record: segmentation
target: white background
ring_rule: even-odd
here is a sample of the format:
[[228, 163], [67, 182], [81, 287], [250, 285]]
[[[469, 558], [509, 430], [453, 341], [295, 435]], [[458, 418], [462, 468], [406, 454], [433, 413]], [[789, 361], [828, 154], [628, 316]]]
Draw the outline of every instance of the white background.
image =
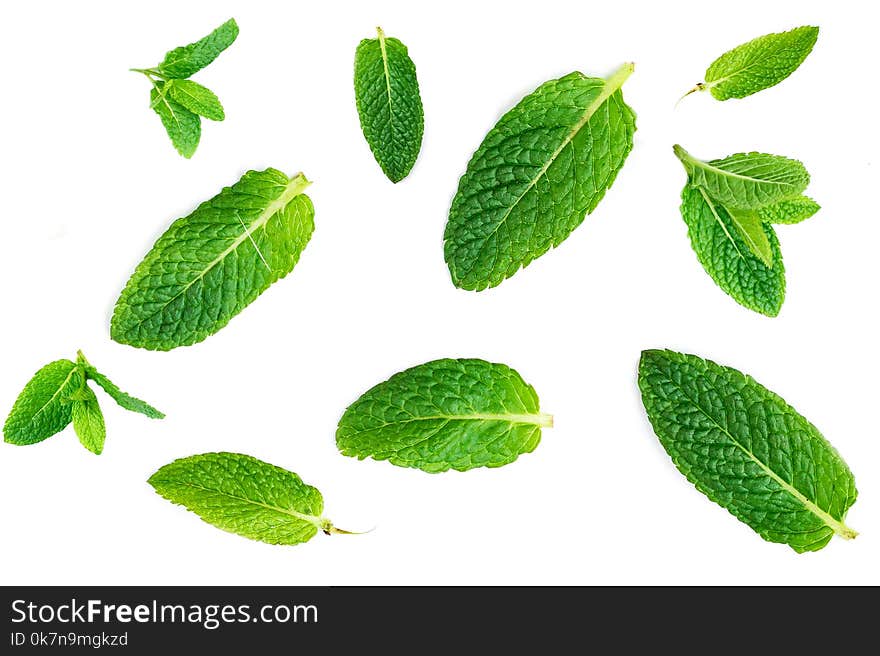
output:
[[[70, 429], [34, 447], [0, 446], [0, 581], [9, 584], [577, 584], [880, 584], [880, 444], [877, 431], [877, 254], [875, 24], [862, 3], [738, 1], [736, 11], [701, 2], [386, 2], [354, 3], [18, 2], [3, 9], [0, 179], [2, 183], [0, 398], [4, 414], [30, 375], [44, 363], [82, 350], [119, 385], [168, 413], [163, 422], [122, 411], [99, 392], [109, 428], [106, 451], [98, 458], [83, 449]], [[852, 543], [835, 538], [823, 552], [804, 555], [765, 541], [696, 491], [671, 464], [644, 416], [635, 381], [640, 350], [657, 346], [696, 353], [749, 372], [804, 413], [835, 445], [853, 469], [861, 495], [847, 519], [862, 535]], [[627, 60], [637, 64], [623, 95], [639, 115], [635, 148], [602, 204], [565, 243], [495, 289], [477, 294], [454, 289], [443, 259], [442, 235], [451, 198], [473, 150], [503, 112], [542, 82], [575, 70], [603, 77]], [[110, 310], [133, 268], [169, 224], [250, 170], [270, 166], [308, 174], [317, 230], [297, 267], [207, 342], [166, 353], [142, 351], [109, 341]], [[367, 388], [406, 367], [447, 355], [509, 363], [533, 385], [556, 422], [536, 451], [501, 469], [435, 475], [338, 455], [333, 436], [340, 413]], [[788, 295], [779, 318], [768, 319], [738, 306], [705, 275], [690, 247], [677, 205], [685, 174], [670, 148], [678, 142], [705, 159], [753, 149], [802, 159], [814, 177], [808, 192], [824, 206], [815, 219], [778, 229], [787, 268]], [[218, 531], [158, 497], [145, 481], [154, 470], [176, 458], [218, 449], [244, 452], [297, 472], [324, 493], [326, 513], [340, 528], [376, 530], [363, 536], [319, 536], [298, 547], [272, 547]], [[353, 101], [353, 49], [378, 26], [406, 43], [416, 64], [427, 121], [421, 156], [410, 177], [395, 186], [384, 177], [362, 138]], [[201, 144], [191, 162], [178, 157], [148, 104], [149, 84], [127, 68], [156, 65], [168, 49], [197, 39], [232, 15], [242, 30], [235, 44], [195, 79], [216, 91], [228, 112], [225, 123], [205, 122]], [[718, 54], [751, 38], [803, 24], [822, 26], [816, 50], [790, 79], [749, 99], [722, 103], [700, 94], [672, 107]]]

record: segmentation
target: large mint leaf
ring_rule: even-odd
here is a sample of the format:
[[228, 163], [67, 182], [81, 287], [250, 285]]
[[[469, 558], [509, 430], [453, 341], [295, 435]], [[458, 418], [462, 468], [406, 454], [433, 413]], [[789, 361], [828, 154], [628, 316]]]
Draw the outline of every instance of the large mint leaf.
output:
[[444, 254], [455, 286], [475, 291], [495, 286], [562, 241], [593, 211], [613, 182], [632, 147], [636, 115], [625, 103], [620, 89], [634, 68], [629, 63], [606, 80], [587, 77], [577, 72], [541, 85], [502, 117], [474, 153], [453, 200], [445, 233]]
[[422, 142], [424, 119], [415, 66], [409, 56], [406, 46], [397, 39], [386, 37], [381, 28], [377, 28], [378, 38], [362, 40], [356, 50], [354, 79], [356, 102], [362, 130], [376, 160], [388, 178], [393, 182], [398, 182], [408, 175], [418, 156]]
[[743, 153], [708, 162], [696, 159], [680, 146], [676, 145], [673, 150], [688, 172], [691, 183], [704, 189], [715, 200], [730, 208], [756, 209], [798, 196], [803, 193], [809, 183], [810, 177], [802, 162], [784, 157], [760, 153]]
[[700, 491], [744, 522], [769, 541], [787, 544], [799, 553], [820, 550], [836, 534], [848, 539], [857, 534], [844, 524], [845, 515], [857, 496], [853, 475], [841, 457], [814, 426], [778, 396], [741, 372], [694, 356], [668, 351], [651, 350], [643, 352], [639, 368], [639, 385], [647, 414], [659, 439], [677, 467]]
[[233, 43], [238, 35], [239, 29], [234, 19], [229, 20], [201, 39], [186, 46], [176, 48], [168, 52], [158, 69], [162, 76], [170, 79], [175, 78], [186, 78], [210, 64], [219, 54]]
[[179, 103], [168, 93], [166, 87], [171, 83], [155, 82], [150, 94], [151, 106], [158, 115], [170, 139], [178, 152], [186, 158], [191, 158], [195, 152], [199, 143], [201, 134], [201, 118]]
[[85, 384], [80, 390], [75, 393], [71, 401], [72, 421], [74, 429], [82, 445], [87, 449], [97, 455], [101, 454], [103, 450], [106, 436], [106, 429], [104, 419], [94, 392]]
[[177, 460], [159, 469], [148, 481], [162, 497], [195, 513], [206, 522], [220, 529], [252, 539], [272, 544], [293, 545], [308, 541], [320, 530], [328, 534], [344, 532], [334, 528], [329, 520], [322, 517], [324, 499], [317, 489], [304, 483], [296, 474], [246, 455], [231, 453], [206, 453]]
[[70, 360], [57, 360], [46, 365], [36, 372], [19, 395], [4, 425], [4, 438], [6, 442], [19, 445], [29, 445], [42, 441], [64, 429], [71, 421], [71, 408], [69, 394], [85, 385], [83, 370]]
[[756, 38], [725, 53], [711, 64], [705, 73], [705, 82], [697, 86], [695, 90], [709, 90], [713, 97], [721, 101], [733, 98], [742, 98], [778, 84], [792, 74], [812, 51], [818, 37], [819, 27], [803, 26], [786, 32], [770, 34]]
[[473, 359], [443, 359], [410, 368], [373, 387], [348, 408], [340, 420], [336, 435], [337, 446], [344, 455], [388, 461], [396, 465], [416, 468], [432, 473], [452, 469], [463, 471], [478, 467], [498, 467], [514, 461], [521, 454], [533, 451], [540, 441], [542, 427], [552, 426], [552, 417], [540, 412], [537, 394], [515, 371], [504, 365]]
[[706, 271], [721, 288], [743, 306], [771, 317], [779, 314], [785, 295], [785, 273], [778, 240], [771, 226], [765, 224], [756, 226], [764, 232], [768, 242], [772, 266], [768, 267], [761, 258], [754, 254], [735, 225], [725, 207], [710, 198], [704, 190], [687, 183], [682, 193], [681, 214], [688, 227], [688, 236], [700, 262]]
[[290, 179], [278, 170], [249, 171], [238, 182], [202, 204], [191, 214], [174, 222], [160, 238], [132, 275], [116, 304], [111, 324], [111, 337], [118, 342], [155, 350], [166, 350], [199, 342], [219, 330], [272, 284], [291, 272], [314, 231], [314, 209], [310, 199], [303, 192], [309, 183], [301, 173]]

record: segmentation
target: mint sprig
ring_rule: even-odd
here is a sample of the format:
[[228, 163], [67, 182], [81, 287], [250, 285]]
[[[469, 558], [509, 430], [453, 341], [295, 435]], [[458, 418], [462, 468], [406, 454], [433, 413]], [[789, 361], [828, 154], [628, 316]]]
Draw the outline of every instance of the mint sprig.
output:
[[102, 452], [106, 435], [104, 419], [95, 394], [88, 384], [88, 380], [93, 380], [102, 388], [123, 408], [157, 419], [164, 418], [164, 414], [148, 404], [123, 392], [88, 362], [83, 353], [78, 351], [76, 362], [64, 359], [55, 361], [44, 366], [32, 377], [19, 395], [3, 427], [4, 440], [8, 443], [19, 445], [29, 445], [38, 443], [58, 433], [72, 423], [80, 442], [89, 450], [98, 455]]
[[239, 29], [234, 19], [230, 19], [205, 37], [193, 43], [169, 51], [161, 63], [155, 67], [142, 69], [134, 67], [130, 70], [145, 75], [152, 85], [150, 93], [150, 106], [158, 115], [177, 151], [186, 158], [192, 157], [199, 143], [201, 134], [201, 117], [216, 121], [224, 120], [225, 112], [218, 98], [211, 90], [187, 78], [207, 66], [236, 39]]

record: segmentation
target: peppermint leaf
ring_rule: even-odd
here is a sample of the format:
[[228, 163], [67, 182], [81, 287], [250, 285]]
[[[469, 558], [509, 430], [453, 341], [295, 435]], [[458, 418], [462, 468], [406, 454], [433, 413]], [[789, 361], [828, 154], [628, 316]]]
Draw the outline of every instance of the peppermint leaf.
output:
[[171, 80], [165, 84], [169, 89], [170, 97], [180, 105], [194, 113], [214, 121], [222, 121], [225, 117], [223, 107], [215, 94], [204, 86], [189, 80]]
[[28, 445], [37, 443], [63, 430], [72, 420], [71, 407], [68, 396], [84, 384], [84, 376], [82, 370], [72, 361], [64, 359], [49, 363], [36, 372], [19, 395], [4, 425], [4, 438], [6, 442], [19, 445]]
[[362, 130], [376, 160], [388, 178], [393, 182], [398, 182], [408, 175], [418, 157], [422, 140], [424, 123], [423, 110], [415, 67], [404, 44], [393, 38], [387, 38], [381, 28], [377, 28], [378, 38], [362, 40], [356, 51], [354, 80], [356, 103]]
[[721, 159], [706, 162], [693, 157], [680, 146], [676, 145], [673, 150], [688, 172], [691, 183], [706, 190], [712, 198], [728, 207], [743, 209], [756, 209], [798, 196], [804, 191], [809, 183], [809, 175], [801, 162], [780, 156], [759, 153], [737, 154]]
[[163, 77], [171, 79], [176, 78], [188, 78], [214, 61], [220, 53], [232, 44], [238, 36], [239, 29], [234, 19], [229, 20], [201, 39], [186, 46], [176, 48], [168, 52], [158, 68]]
[[725, 207], [708, 196], [704, 190], [687, 184], [682, 193], [681, 214], [688, 227], [688, 236], [700, 262], [706, 271], [720, 287], [740, 304], [754, 311], [773, 317], [779, 314], [785, 295], [785, 273], [778, 240], [771, 226], [763, 225], [769, 245], [769, 258], [772, 263], [770, 267], [751, 250]]
[[757, 209], [757, 213], [761, 220], [767, 223], [784, 224], [796, 224], [811, 217], [821, 209], [819, 204], [804, 195], [787, 200], [771, 205]]
[[76, 398], [71, 401], [72, 421], [74, 429], [82, 445], [90, 451], [98, 455], [102, 453], [106, 436], [105, 422], [96, 397], [94, 393], [88, 386], [84, 385], [78, 393]]
[[628, 63], [606, 80], [587, 77], [577, 72], [547, 82], [523, 99], [497, 122], [471, 159], [451, 206], [445, 233], [444, 255], [454, 284], [463, 289], [480, 290], [497, 285], [561, 242], [593, 211], [615, 179], [632, 147], [636, 116], [624, 102], [620, 88], [634, 69]]
[[246, 455], [220, 452], [202, 454], [176, 460], [160, 469], [149, 478], [149, 484], [164, 498], [193, 512], [206, 522], [218, 528], [250, 539], [278, 545], [293, 545], [309, 541], [320, 530], [327, 534], [348, 532], [335, 528], [330, 521], [323, 517], [323, 497], [317, 489], [304, 483], [296, 474]]
[[787, 544], [798, 553], [823, 549], [835, 534], [849, 540], [858, 534], [843, 522], [857, 495], [853, 475], [840, 456], [815, 427], [777, 395], [735, 369], [693, 356], [670, 351], [644, 350], [639, 367], [639, 385], [647, 415], [662, 444], [677, 467], [697, 489], [756, 531], [765, 540]]
[[238, 182], [202, 204], [189, 215], [174, 222], [138, 266], [118, 299], [111, 323], [111, 337], [117, 342], [154, 350], [166, 350], [199, 342], [218, 331], [273, 283], [287, 275], [294, 268], [314, 229], [314, 209], [310, 199], [303, 192], [310, 183], [301, 173], [290, 178], [274, 168], [263, 171], [249, 171]]
[[195, 152], [201, 137], [201, 120], [199, 116], [189, 110], [172, 98], [165, 88], [168, 84], [156, 81], [150, 95], [152, 108], [158, 114], [167, 133], [178, 152], [186, 158], [191, 158]]
[[801, 64], [811, 52], [818, 37], [819, 27], [803, 26], [786, 32], [770, 34], [756, 38], [727, 52], [714, 61], [706, 71], [705, 82], [699, 84], [686, 95], [698, 91], [710, 91], [713, 97], [721, 101], [731, 98], [743, 98], [762, 90], [776, 85], [791, 75]]
[[540, 441], [542, 427], [552, 426], [552, 416], [540, 412], [537, 394], [516, 372], [505, 365], [474, 359], [441, 359], [404, 370], [367, 391], [347, 409], [340, 420], [336, 435], [337, 446], [344, 455], [388, 461], [399, 466], [417, 468], [430, 473], [452, 470], [464, 471], [477, 467], [498, 467], [513, 462], [520, 454], [532, 452]]

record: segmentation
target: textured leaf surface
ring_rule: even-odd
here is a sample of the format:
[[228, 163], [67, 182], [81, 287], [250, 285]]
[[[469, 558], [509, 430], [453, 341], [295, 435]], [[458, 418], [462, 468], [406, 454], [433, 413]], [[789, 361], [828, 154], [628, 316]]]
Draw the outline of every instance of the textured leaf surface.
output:
[[315, 488], [304, 483], [296, 474], [246, 455], [231, 453], [207, 453], [177, 460], [159, 469], [148, 481], [162, 497], [195, 513], [206, 522], [220, 529], [252, 539], [272, 544], [293, 545], [308, 541], [320, 530], [332, 531], [331, 523], [322, 517], [323, 501], [321, 493]]
[[219, 54], [233, 43], [238, 35], [239, 29], [234, 19], [230, 19], [203, 38], [186, 46], [176, 48], [168, 52], [158, 68], [162, 75], [168, 78], [186, 78], [210, 64]]
[[857, 495], [853, 475], [839, 455], [812, 424], [775, 394], [741, 372], [694, 356], [667, 351], [644, 351], [639, 366], [639, 384], [645, 409], [656, 433], [675, 465], [700, 491], [754, 529], [767, 541], [785, 543], [798, 552], [815, 551], [824, 547], [835, 533], [849, 539], [857, 534], [842, 523]]
[[378, 39], [363, 40], [356, 49], [354, 78], [356, 102], [362, 130], [376, 160], [388, 178], [396, 183], [408, 175], [418, 157], [423, 135], [424, 119], [415, 66], [409, 56], [406, 46], [397, 39], [385, 37], [381, 29], [377, 27]]
[[633, 69], [627, 64], [607, 80], [587, 77], [577, 72], [541, 85], [501, 118], [473, 155], [453, 200], [445, 233], [444, 253], [454, 284], [463, 289], [480, 290], [497, 285], [564, 240], [593, 211], [615, 179], [631, 149], [635, 127], [635, 114], [624, 102], [620, 88]]
[[103, 451], [106, 435], [106, 429], [103, 415], [94, 392], [85, 384], [77, 394], [77, 398], [71, 401], [72, 423], [81, 444], [90, 451], [98, 455]]
[[728, 207], [744, 209], [756, 209], [798, 196], [803, 193], [809, 183], [809, 175], [801, 162], [784, 157], [760, 153], [735, 154], [725, 158], [706, 162], [695, 158], [678, 145], [673, 148], [688, 173], [691, 183], [706, 190], [713, 199]]
[[785, 295], [785, 273], [778, 240], [771, 226], [767, 225], [759, 226], [765, 233], [769, 244], [772, 266], [767, 267], [758, 256], [753, 253], [734, 224], [727, 210], [721, 205], [712, 200], [705, 192], [688, 184], [682, 192], [681, 214], [686, 224], [693, 249], [705, 270], [722, 289], [743, 306], [771, 317], [779, 314]]
[[195, 343], [218, 331], [273, 283], [289, 274], [312, 235], [314, 210], [310, 199], [302, 193], [309, 183], [301, 173], [291, 178], [274, 169], [247, 172], [239, 182], [202, 204], [191, 214], [174, 222], [136, 269], [117, 302], [111, 325], [111, 337], [118, 342], [155, 350], [166, 350]]
[[191, 158], [197, 148], [201, 134], [201, 118], [177, 102], [167, 93], [162, 93], [165, 83], [157, 82], [150, 94], [151, 106], [159, 116], [166, 131], [177, 151], [186, 158]]
[[226, 117], [222, 105], [217, 97], [212, 91], [197, 83], [189, 80], [173, 80], [168, 83], [170, 97], [185, 108], [194, 113], [214, 121], [222, 121]]
[[803, 26], [787, 32], [770, 34], [754, 39], [724, 54], [712, 63], [706, 72], [704, 85], [717, 100], [725, 100], [731, 98], [742, 98], [778, 84], [792, 74], [812, 51], [818, 37], [819, 27]]
[[68, 398], [70, 393], [84, 385], [82, 370], [69, 360], [58, 360], [48, 364], [37, 371], [19, 395], [4, 425], [4, 438], [6, 442], [21, 445], [33, 444], [48, 438], [64, 429], [71, 421], [71, 406]]
[[149, 404], [123, 391], [108, 378], [90, 365], [85, 371], [88, 378], [96, 383], [121, 407], [130, 411], [139, 413], [155, 419], [161, 419], [166, 416], [161, 412]]
[[760, 216], [756, 210], [729, 210], [728, 214], [735, 227], [751, 252], [756, 256], [768, 267], [772, 267], [773, 259], [773, 250], [765, 227]]
[[762, 221], [769, 223], [784, 224], [796, 224], [811, 217], [821, 209], [819, 204], [810, 198], [804, 196], [800, 196], [789, 200], [783, 201], [776, 204], [759, 208], [757, 212]]
[[553, 425], [551, 416], [540, 413], [537, 394], [515, 371], [504, 365], [473, 359], [441, 359], [405, 370], [369, 390], [347, 409], [339, 423], [336, 436], [337, 446], [344, 455], [388, 461], [396, 465], [416, 468], [433, 473], [452, 469], [463, 471], [478, 467], [498, 467], [514, 461], [521, 454], [533, 451], [540, 441], [541, 428]]

